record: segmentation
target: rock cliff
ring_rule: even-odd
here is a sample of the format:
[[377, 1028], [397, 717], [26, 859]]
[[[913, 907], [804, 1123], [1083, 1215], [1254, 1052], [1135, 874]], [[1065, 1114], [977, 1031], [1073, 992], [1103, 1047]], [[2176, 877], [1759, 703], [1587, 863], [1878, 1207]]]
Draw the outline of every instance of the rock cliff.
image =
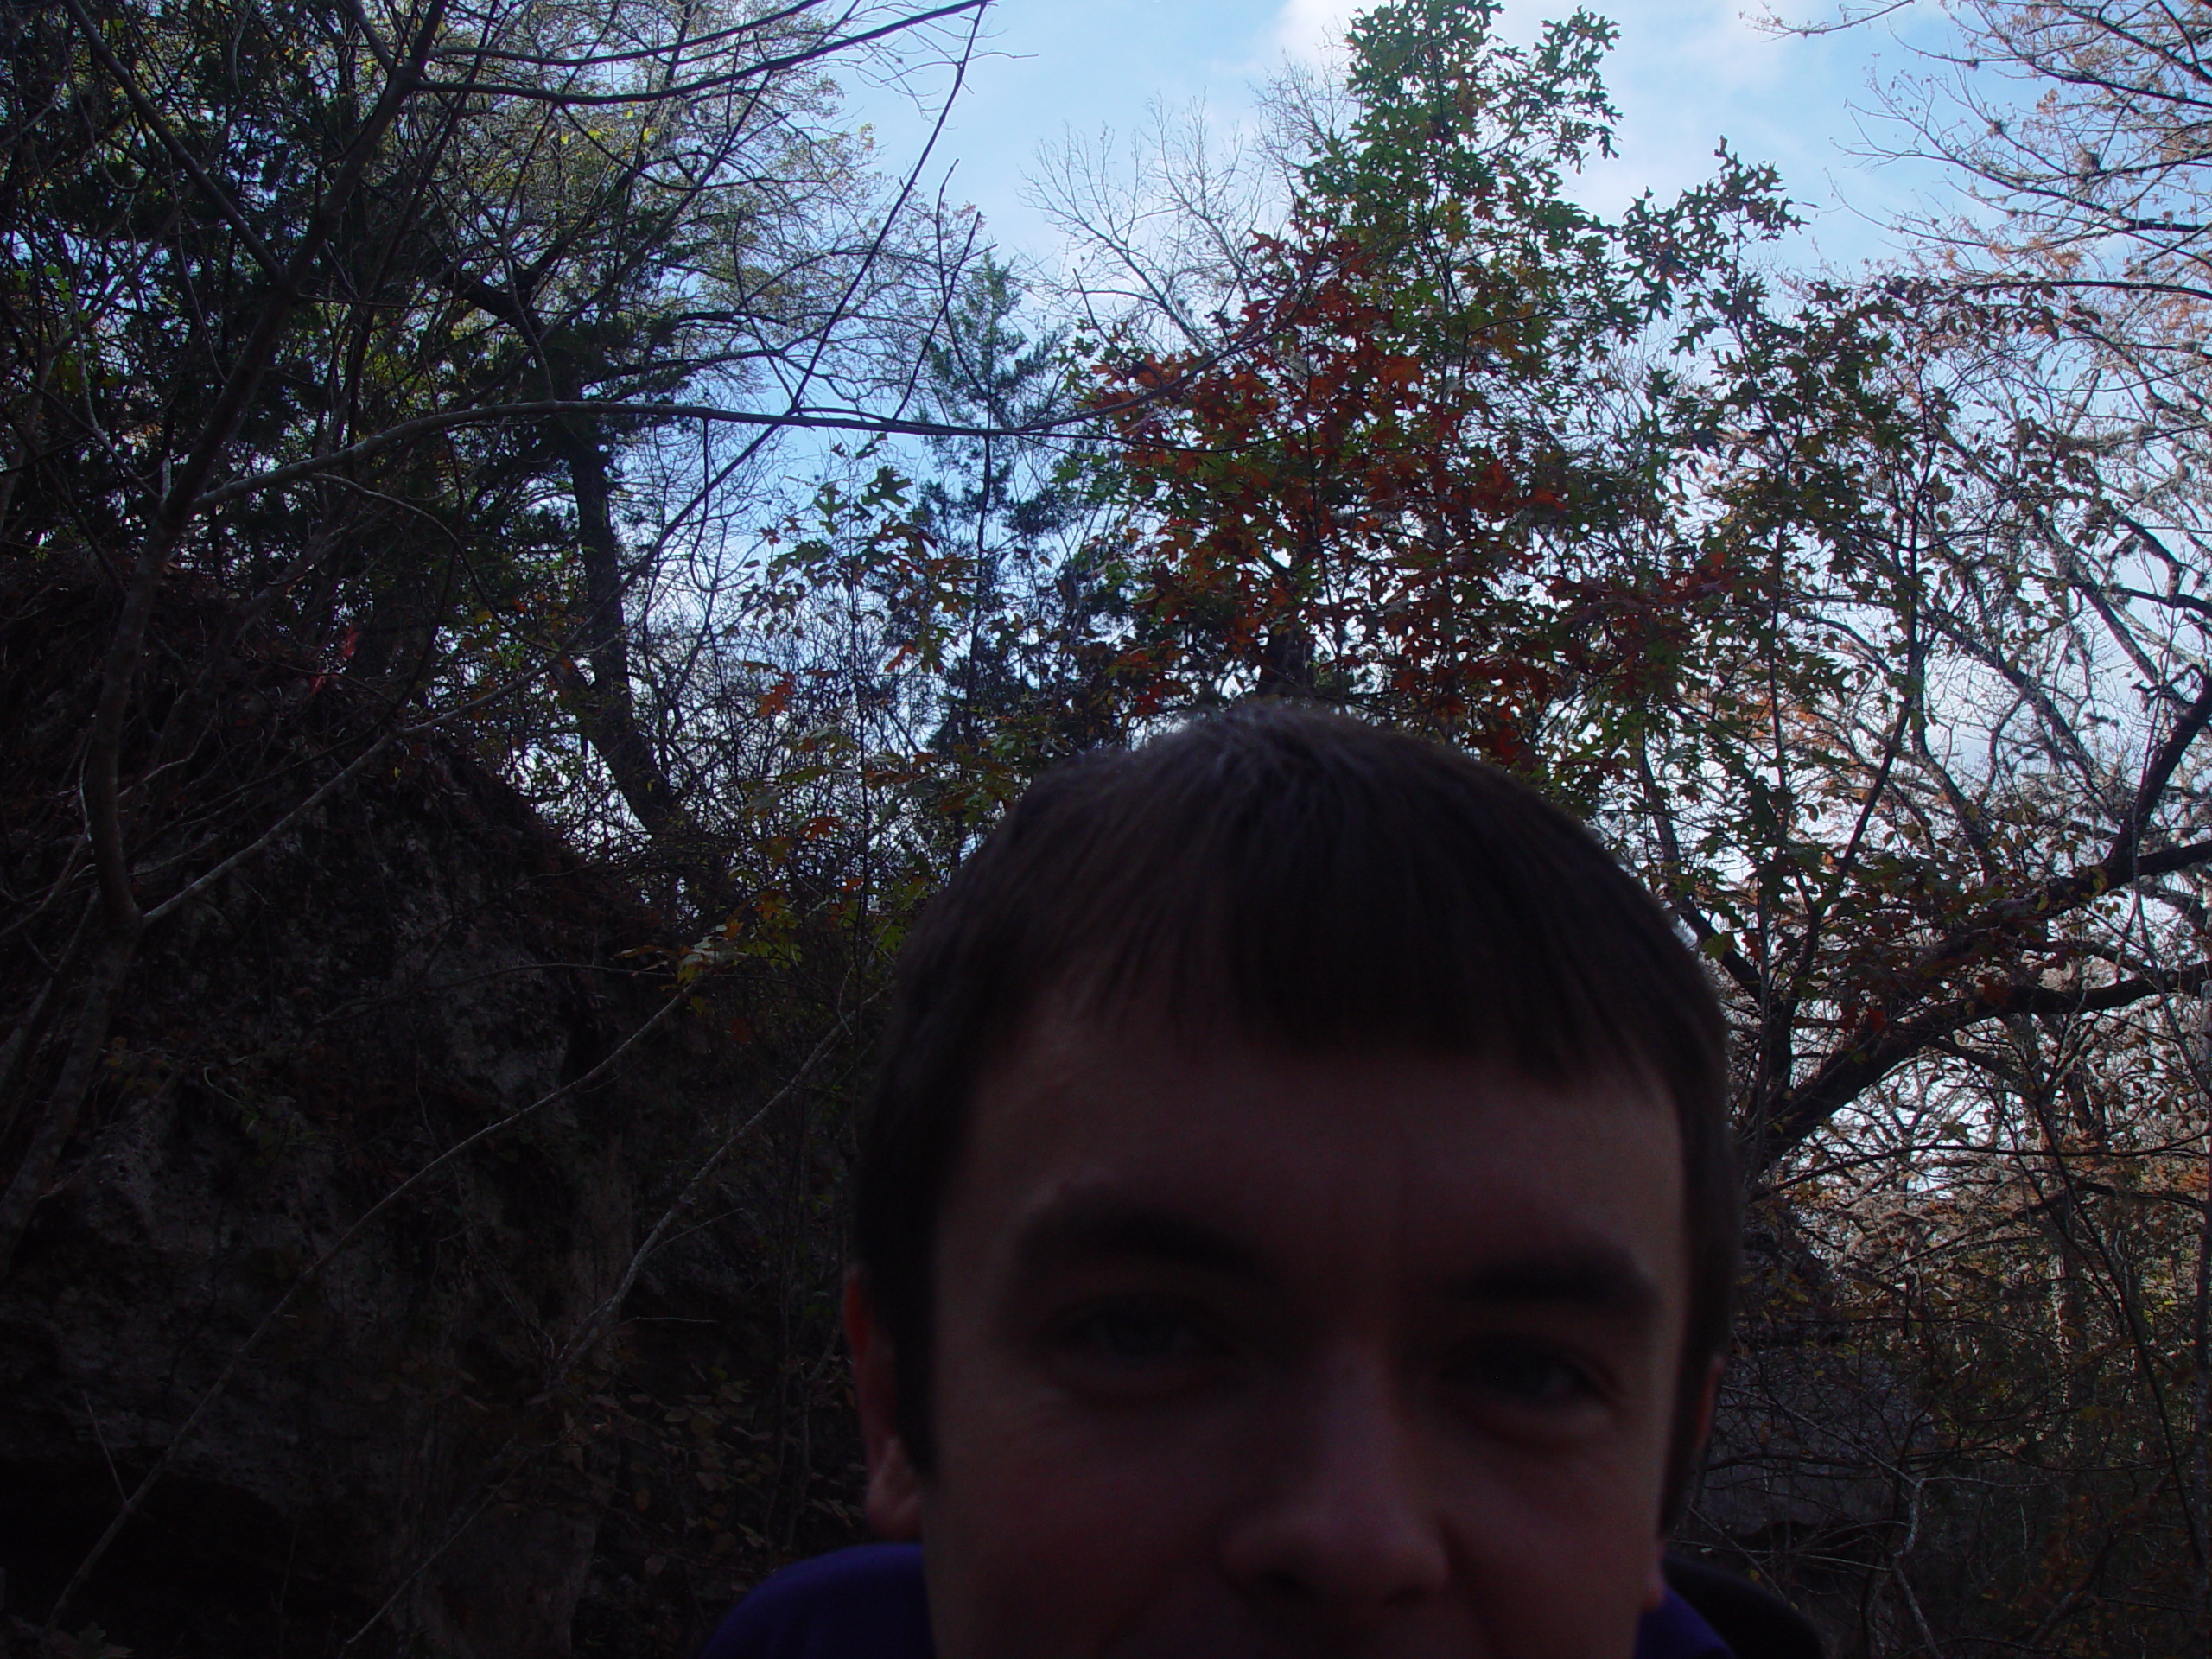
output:
[[[413, 1651], [489, 1659], [685, 1650], [736, 1589], [781, 1554], [847, 1535], [849, 1476], [820, 1277], [835, 1268], [824, 1198], [842, 1175], [831, 1097], [807, 1090], [764, 1122], [634, 1283], [607, 1339], [568, 1365], [562, 1354], [622, 1284], [645, 1231], [705, 1151], [773, 1092], [793, 1063], [770, 1033], [741, 1046], [728, 1034], [729, 991], [695, 997], [578, 1089], [673, 993], [649, 953], [669, 932], [622, 886], [572, 855], [518, 797], [453, 747], [404, 749], [151, 935], [133, 975], [97, 1096], [0, 1287], [0, 1610], [19, 1649], [124, 1499], [204, 1403], [201, 1417], [62, 1619], [149, 1656]], [[301, 1277], [394, 1188], [469, 1135], [551, 1096], [556, 1099], [453, 1160], [378, 1213], [307, 1284]], [[66, 721], [70, 693], [29, 702], [12, 706]], [[286, 720], [281, 686], [241, 718]], [[37, 966], [19, 957], [12, 992]]]

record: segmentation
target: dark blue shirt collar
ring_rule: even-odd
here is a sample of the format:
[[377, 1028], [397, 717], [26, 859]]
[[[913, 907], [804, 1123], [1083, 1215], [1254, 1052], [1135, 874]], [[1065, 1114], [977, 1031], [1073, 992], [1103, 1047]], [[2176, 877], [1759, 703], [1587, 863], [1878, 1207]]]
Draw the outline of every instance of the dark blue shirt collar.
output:
[[[770, 1577], [747, 1596], [711, 1637], [698, 1659], [933, 1659], [918, 1545], [872, 1545], [853, 1548], [795, 1564]], [[1642, 1620], [1635, 1659], [1733, 1659], [1726, 1644], [1688, 1604], [1670, 1590], [1663, 1605]]]

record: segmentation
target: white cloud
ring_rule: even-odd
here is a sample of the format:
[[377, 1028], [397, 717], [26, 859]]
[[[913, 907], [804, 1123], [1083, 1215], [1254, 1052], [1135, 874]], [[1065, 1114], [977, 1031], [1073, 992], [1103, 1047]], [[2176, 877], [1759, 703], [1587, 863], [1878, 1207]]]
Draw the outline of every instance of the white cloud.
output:
[[1296, 61], [1318, 67], [1328, 66], [1340, 49], [1345, 29], [1353, 16], [1372, 0], [1285, 0], [1270, 31], [1275, 49]]
[[[1607, 65], [1609, 79], [1648, 78], [1669, 81], [1676, 96], [1693, 105], [1720, 90], [1764, 86], [1784, 73], [1783, 43], [1758, 26], [1759, 9], [1741, 0], [1609, 0], [1599, 9], [1622, 24], [1622, 48]], [[1339, 53], [1346, 27], [1375, 0], [1282, 0], [1265, 35], [1270, 50], [1319, 67]], [[1542, 20], [1573, 10], [1573, 0], [1508, 0], [1498, 20], [1498, 31], [1508, 40], [1532, 41]]]

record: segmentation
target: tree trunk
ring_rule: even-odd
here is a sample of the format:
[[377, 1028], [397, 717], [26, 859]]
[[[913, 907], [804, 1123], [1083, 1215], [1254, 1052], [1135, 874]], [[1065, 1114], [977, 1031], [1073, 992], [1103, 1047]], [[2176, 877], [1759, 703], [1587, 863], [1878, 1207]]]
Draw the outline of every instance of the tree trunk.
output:
[[594, 434], [563, 422], [557, 440], [570, 475], [586, 589], [584, 654], [591, 670], [588, 679], [570, 667], [560, 676], [561, 689], [575, 708], [584, 736], [604, 760], [627, 805], [655, 843], [663, 849], [702, 909], [728, 909], [735, 897], [711, 843], [675, 790], [637, 720], [627, 646], [622, 550], [613, 523], [613, 485], [607, 457]]

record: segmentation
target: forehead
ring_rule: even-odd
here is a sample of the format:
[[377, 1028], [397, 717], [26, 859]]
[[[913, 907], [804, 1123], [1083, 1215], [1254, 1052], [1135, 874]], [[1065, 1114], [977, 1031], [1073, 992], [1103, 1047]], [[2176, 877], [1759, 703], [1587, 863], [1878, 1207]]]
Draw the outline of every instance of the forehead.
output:
[[1592, 1249], [1632, 1258], [1651, 1282], [1671, 1288], [1687, 1281], [1681, 1143], [1672, 1109], [1656, 1089], [1628, 1078], [1548, 1084], [1475, 1058], [1397, 1052], [1306, 1054], [1227, 1039], [1211, 1042], [1176, 1036], [1163, 1021], [1095, 1026], [1062, 1015], [1042, 1020], [982, 1078], [940, 1225], [940, 1247], [976, 1269], [1052, 1232], [1057, 1214], [1123, 1212], [1194, 1224], [1294, 1273], [1348, 1271], [1354, 1256], [1395, 1273], [1462, 1273], [1507, 1250]]

